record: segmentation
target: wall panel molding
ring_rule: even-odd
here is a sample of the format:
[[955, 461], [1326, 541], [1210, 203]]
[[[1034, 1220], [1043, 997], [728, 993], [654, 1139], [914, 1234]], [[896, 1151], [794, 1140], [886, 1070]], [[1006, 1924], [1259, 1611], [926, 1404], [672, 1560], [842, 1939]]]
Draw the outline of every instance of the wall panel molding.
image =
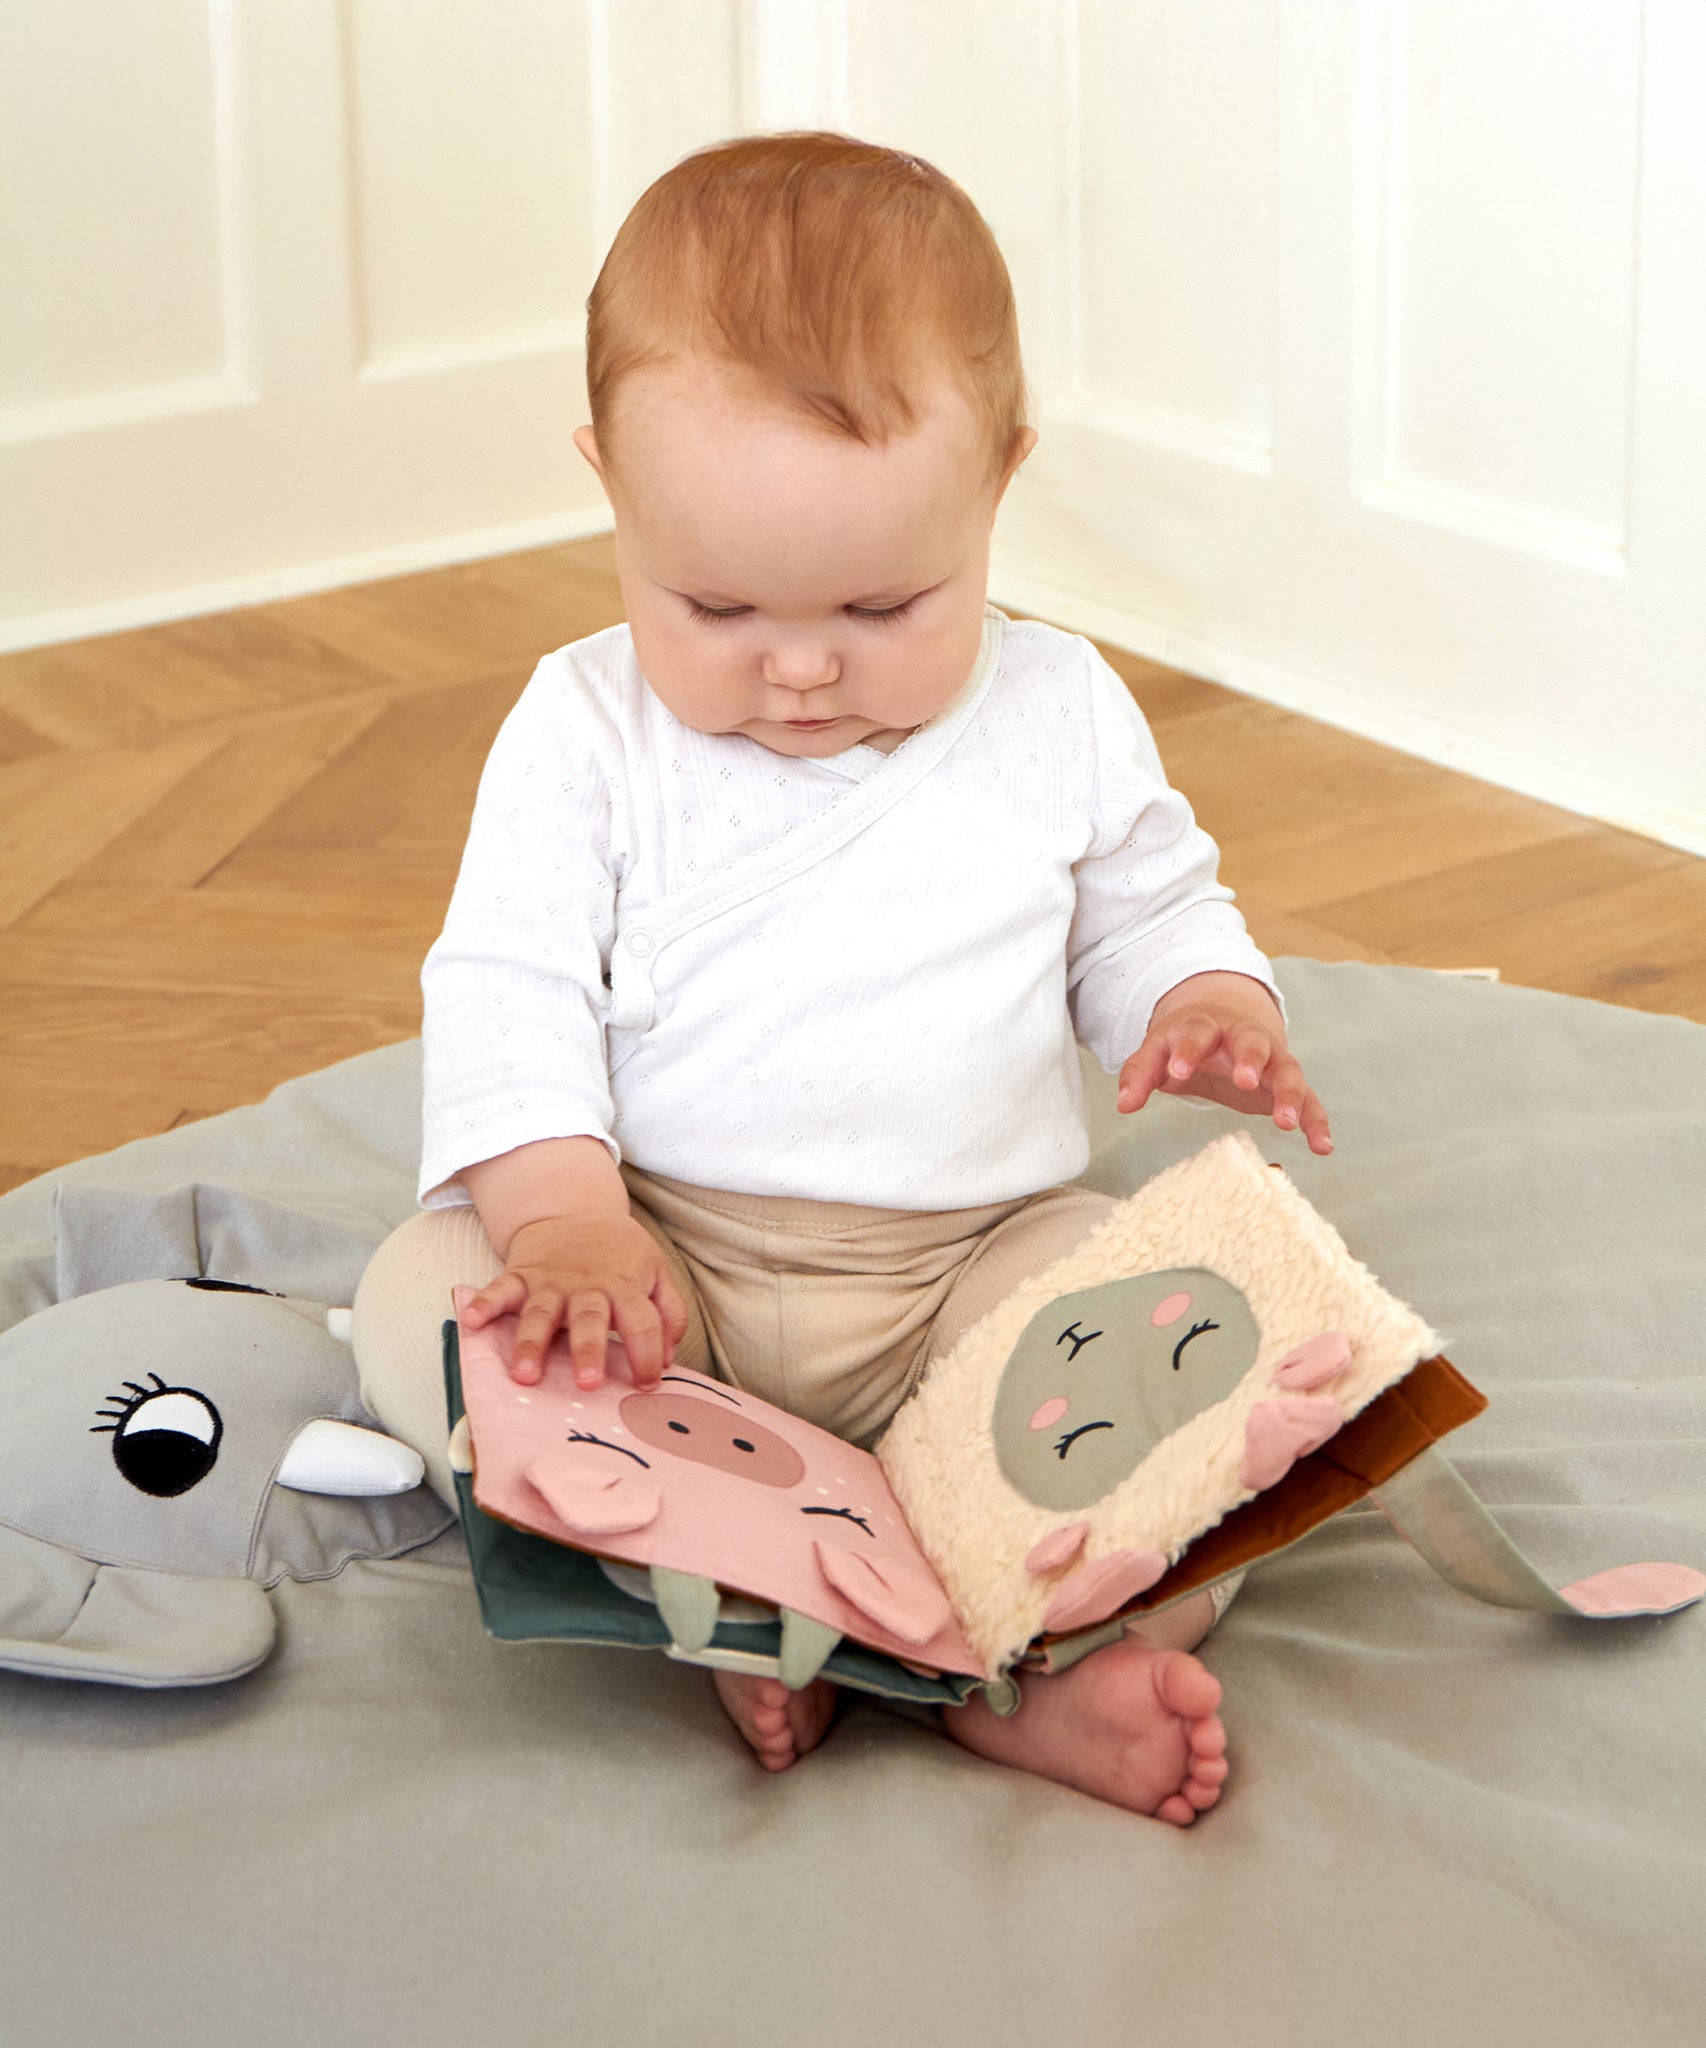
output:
[[[1411, 74], [1412, 52], [1419, 23], [1445, 39], [1452, 10], [1417, 11], [1412, 0], [1361, 0], [1358, 16], [1352, 179], [1353, 223], [1353, 491], [1359, 501], [1380, 514], [1431, 524], [1475, 544], [1523, 550], [1569, 567], [1615, 577], [1627, 575], [1632, 468], [1640, 197], [1640, 137], [1645, 75], [1645, 0], [1636, 0], [1632, 16], [1635, 55], [1628, 113], [1636, 133], [1626, 226], [1630, 257], [1624, 282], [1620, 388], [1601, 411], [1614, 417], [1622, 454], [1615, 522], [1572, 519], [1441, 477], [1408, 474], [1400, 445], [1406, 378], [1419, 374], [1401, 346], [1409, 196], [1404, 168], [1415, 145], [1411, 109], [1417, 98], [1448, 99], [1453, 84]], [[1443, 138], [1428, 139], [1449, 146], [1452, 110], [1449, 103], [1439, 107]], [[1482, 309], [1465, 302], [1460, 317], [1471, 322]]]
[[213, 372], [87, 392], [56, 400], [0, 406], [0, 445], [30, 442], [250, 404], [258, 398], [256, 254], [254, 244], [254, 202], [242, 0], [204, 0], [209, 63], [212, 195], [214, 208], [221, 365]]
[[[1089, 250], [1084, 170], [1085, 104], [1085, 0], [1058, 0], [1056, 8], [1061, 244], [1064, 251], [1063, 304], [1064, 379], [1047, 394], [1046, 417], [1117, 437], [1129, 443], [1264, 478], [1273, 474], [1272, 409], [1274, 370], [1271, 310], [1265, 332], [1256, 339], [1257, 379], [1267, 393], [1257, 408], [1265, 420], [1259, 430], [1137, 395], [1125, 396], [1098, 383], [1089, 368], [1091, 322], [1087, 270], [1098, 258]], [[1145, 0], [1141, 13], [1152, 23], [1178, 30], [1193, 18], [1174, 1]], [[1276, 252], [1271, 216], [1259, 259], [1260, 293], [1271, 309]], [[1120, 88], [1138, 104], [1134, 119], [1141, 121], [1145, 94], [1156, 98], [1156, 82], [1121, 73]], [[1263, 94], [1274, 103], [1276, 135], [1279, 68], [1276, 62]], [[1141, 12], [1135, 7], [1110, 17], [1130, 33]], [[1193, 310], [1187, 294], [1179, 302], [1187, 318]], [[1188, 186], [1192, 166], [1186, 165], [1180, 179]], [[1165, 204], [1158, 193], [1150, 203], [1157, 211]]]

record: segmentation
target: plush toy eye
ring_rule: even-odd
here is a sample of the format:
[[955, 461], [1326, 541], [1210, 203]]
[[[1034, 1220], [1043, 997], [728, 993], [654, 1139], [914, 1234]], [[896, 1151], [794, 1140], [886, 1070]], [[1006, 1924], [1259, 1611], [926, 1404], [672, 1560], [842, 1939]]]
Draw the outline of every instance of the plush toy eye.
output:
[[1187, 1345], [1196, 1338], [1206, 1333], [1217, 1329], [1221, 1326], [1214, 1321], [1205, 1319], [1191, 1327], [1175, 1346], [1172, 1356], [1172, 1363], [1174, 1371], [1181, 1370], [1181, 1356]]
[[125, 1381], [127, 1392], [111, 1394], [92, 1433], [113, 1433], [113, 1457], [122, 1476], [137, 1489], [155, 1497], [170, 1498], [188, 1491], [208, 1475], [216, 1460], [224, 1426], [218, 1410], [209, 1398], [190, 1388], [170, 1386], [151, 1372], [152, 1388]]

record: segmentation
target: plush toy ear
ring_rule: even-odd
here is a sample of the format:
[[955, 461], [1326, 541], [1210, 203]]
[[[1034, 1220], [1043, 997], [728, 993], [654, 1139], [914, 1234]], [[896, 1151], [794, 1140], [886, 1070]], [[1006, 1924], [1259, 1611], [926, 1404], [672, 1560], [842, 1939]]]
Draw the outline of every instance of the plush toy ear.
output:
[[661, 1505], [661, 1490], [648, 1477], [612, 1470], [602, 1462], [563, 1450], [531, 1463], [525, 1475], [562, 1522], [576, 1533], [589, 1535], [622, 1533], [646, 1527], [657, 1518]]
[[56, 1546], [0, 1527], [0, 1580], [6, 1591], [4, 1620], [0, 1624], [0, 1667], [45, 1677], [101, 1681], [146, 1688], [218, 1683], [239, 1676], [265, 1659], [275, 1639], [274, 1611], [267, 1594], [255, 1581], [96, 1565]]
[[195, 1187], [187, 1184], [159, 1195], [61, 1184], [55, 1191], [53, 1207], [57, 1271], [56, 1295], [60, 1301], [140, 1279], [161, 1279], [200, 1274], [202, 1270], [195, 1218]]
[[1081, 1567], [1068, 1578], [1044, 1614], [1044, 1628], [1052, 1633], [1090, 1625], [1111, 1615], [1127, 1601], [1156, 1583], [1169, 1567], [1165, 1554], [1156, 1549], [1117, 1551]]
[[928, 1642], [952, 1619], [951, 1610], [937, 1582], [907, 1558], [884, 1558], [874, 1563], [864, 1555], [816, 1540], [813, 1547], [820, 1570], [830, 1585], [861, 1613], [904, 1642], [917, 1646]]
[[1343, 1332], [1327, 1331], [1312, 1337], [1292, 1349], [1276, 1366], [1271, 1376], [1272, 1386], [1290, 1393], [1311, 1393], [1345, 1373], [1351, 1361], [1353, 1348]]
[[366, 1262], [386, 1233], [381, 1221], [351, 1211], [341, 1215], [308, 1213], [265, 1198], [207, 1184], [187, 1183], [161, 1194], [62, 1184], [54, 1193], [58, 1301], [138, 1280], [208, 1275], [318, 1301], [349, 1301]]
[[1327, 1441], [1342, 1427], [1344, 1413], [1330, 1397], [1299, 1395], [1279, 1397], [1258, 1403], [1247, 1417], [1244, 1455], [1238, 1476], [1240, 1485], [1260, 1492], [1276, 1484], [1295, 1463]]

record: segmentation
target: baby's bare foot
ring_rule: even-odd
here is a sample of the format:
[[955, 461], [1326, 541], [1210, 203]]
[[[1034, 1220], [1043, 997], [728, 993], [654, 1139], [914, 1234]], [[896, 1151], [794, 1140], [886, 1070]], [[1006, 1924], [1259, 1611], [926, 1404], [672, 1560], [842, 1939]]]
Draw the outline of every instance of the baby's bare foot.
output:
[[719, 1697], [725, 1710], [766, 1770], [783, 1771], [822, 1740], [833, 1715], [838, 1687], [820, 1678], [798, 1692], [790, 1692], [779, 1679], [749, 1676], [718, 1670], [713, 1673]]
[[1007, 1719], [996, 1716], [980, 1696], [945, 1715], [953, 1739], [991, 1759], [1037, 1773], [1138, 1813], [1150, 1814], [1182, 1828], [1219, 1800], [1228, 1769], [1225, 1732], [1218, 1715], [1222, 1687], [1197, 1659], [1178, 1649], [1157, 1649], [1130, 1638], [1101, 1649], [1055, 1677], [1033, 1672], [1021, 1678], [1022, 1705]]

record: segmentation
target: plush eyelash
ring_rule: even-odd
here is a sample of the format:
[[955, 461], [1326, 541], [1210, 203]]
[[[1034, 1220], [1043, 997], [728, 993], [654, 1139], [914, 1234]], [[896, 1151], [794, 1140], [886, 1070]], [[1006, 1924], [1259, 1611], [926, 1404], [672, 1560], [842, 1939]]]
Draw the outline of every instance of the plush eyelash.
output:
[[690, 1380], [681, 1375], [663, 1374], [660, 1378], [659, 1384], [671, 1382], [688, 1385], [697, 1392], [710, 1393], [724, 1399], [738, 1408], [741, 1404], [734, 1397], [713, 1386], [708, 1386], [700, 1381]]
[[1181, 1355], [1187, 1344], [1199, 1335], [1220, 1328], [1219, 1324], [1211, 1320], [1205, 1320], [1193, 1326], [1180, 1340], [1173, 1350], [1172, 1363], [1174, 1371], [1181, 1369]]
[[650, 1463], [637, 1453], [623, 1446], [612, 1443], [592, 1433], [571, 1427], [567, 1437], [569, 1442], [594, 1444], [617, 1451], [632, 1458], [646, 1469], [650, 1469]]
[[118, 1432], [141, 1405], [156, 1393], [167, 1391], [167, 1384], [156, 1374], [150, 1373], [149, 1378], [155, 1382], [153, 1388], [145, 1388], [130, 1380], [122, 1383], [129, 1393], [113, 1393], [103, 1398], [114, 1408], [102, 1407], [96, 1411], [104, 1419], [91, 1427], [90, 1433]]
[[865, 1517], [847, 1508], [814, 1505], [802, 1508], [801, 1512], [810, 1515], [824, 1515], [844, 1518], [856, 1523], [869, 1535], [875, 1536], [869, 1522]]
[[1077, 1437], [1095, 1430], [1113, 1428], [1113, 1423], [1106, 1421], [1099, 1421], [1086, 1425], [1082, 1425], [1064, 1435], [1054, 1446], [1057, 1456], [1064, 1460], [1071, 1445]]
[[[899, 605], [881, 610], [865, 610], [849, 606], [850, 615], [858, 619], [880, 624], [900, 621], [912, 611], [917, 599], [909, 599]], [[696, 600], [687, 598], [690, 614], [695, 621], [719, 623], [744, 615], [744, 609], [716, 610], [703, 606]]]

